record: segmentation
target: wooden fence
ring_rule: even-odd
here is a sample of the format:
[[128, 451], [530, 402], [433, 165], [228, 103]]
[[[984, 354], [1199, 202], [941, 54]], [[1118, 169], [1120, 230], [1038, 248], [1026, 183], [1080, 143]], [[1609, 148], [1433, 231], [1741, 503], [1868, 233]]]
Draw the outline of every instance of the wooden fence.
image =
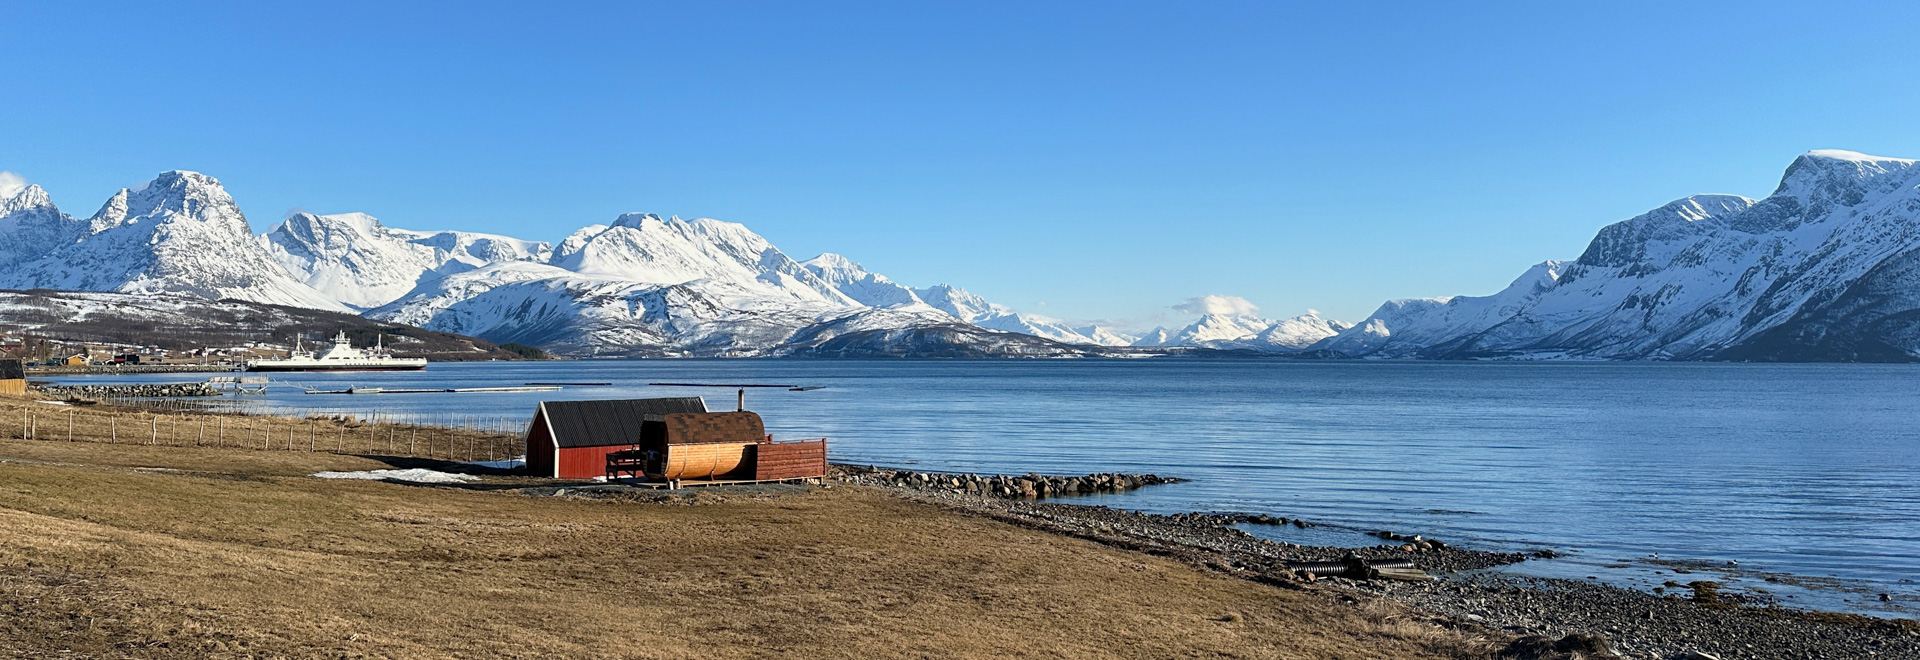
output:
[[27, 440], [320, 452], [346, 454], [420, 457], [462, 462], [513, 460], [524, 453], [522, 432], [525, 422], [514, 417], [432, 413], [410, 414], [334, 412], [294, 416], [210, 412], [204, 409], [157, 409], [119, 405], [73, 406], [9, 398], [0, 403], [0, 436]]

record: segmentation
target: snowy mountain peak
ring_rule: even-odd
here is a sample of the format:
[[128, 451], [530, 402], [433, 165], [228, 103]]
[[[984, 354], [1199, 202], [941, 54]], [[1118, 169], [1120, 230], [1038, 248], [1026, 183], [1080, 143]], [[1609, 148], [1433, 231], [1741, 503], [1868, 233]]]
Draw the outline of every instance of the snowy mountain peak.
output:
[[551, 256], [551, 248], [545, 243], [479, 233], [407, 231], [386, 227], [375, 217], [362, 213], [319, 215], [297, 212], [262, 236], [262, 243], [277, 262], [305, 284], [354, 308], [369, 309], [397, 300], [427, 281], [501, 262], [544, 261]]
[[1173, 340], [1180, 345], [1204, 345], [1209, 342], [1231, 341], [1252, 338], [1268, 328], [1273, 322], [1255, 316], [1212, 313], [1205, 315], [1178, 333]]
[[1501, 356], [1606, 359], [1884, 360], [1920, 361], [1920, 275], [1920, 169], [1915, 161], [1822, 149], [1795, 158], [1772, 195], [1757, 201], [1731, 196], [1696, 196], [1602, 228], [1577, 262], [1540, 264], [1493, 296], [1388, 303], [1359, 327], [1314, 347], [1351, 356], [1448, 358]]
[[816, 257], [800, 263], [804, 268], [849, 297], [863, 305], [885, 308], [919, 305], [924, 303], [911, 289], [893, 282], [881, 275], [869, 272], [861, 265], [841, 255], [830, 253], [824, 253]]
[[[610, 226], [617, 227], [626, 227], [640, 229], [650, 222], [656, 224], [662, 224], [666, 223], [659, 215], [651, 213], [641, 213], [631, 212], [620, 215]], [[677, 216], [673, 220], [678, 221]]]
[[31, 209], [56, 209], [46, 191], [36, 184], [26, 184], [8, 189], [6, 180], [0, 178], [0, 216]]
[[1674, 201], [1647, 213], [1601, 228], [1579, 259], [1580, 263], [1597, 266], [1618, 266], [1648, 262], [1650, 253], [1669, 258], [1693, 239], [1718, 229], [1724, 220], [1751, 209], [1757, 202], [1743, 196], [1712, 194], [1691, 196]]
[[800, 263], [817, 273], [823, 273], [831, 272], [856, 279], [871, 274], [860, 264], [842, 255], [831, 253], [823, 253], [813, 258]]
[[1873, 156], [1845, 150], [1814, 150], [1801, 155], [1790, 164], [1773, 196], [1788, 195], [1810, 199], [1824, 197], [1833, 198], [1843, 204], [1856, 203], [1864, 191], [1896, 186], [1915, 172], [1916, 160]]
[[771, 245], [767, 240], [738, 223], [703, 218], [687, 221], [675, 217], [664, 220], [653, 214], [631, 213], [620, 216], [613, 224], [588, 226], [568, 237], [550, 259], [551, 265], [587, 275], [653, 284], [680, 284], [699, 281], [728, 282], [747, 292], [839, 307], [859, 304]]
[[165, 171], [141, 186], [117, 191], [90, 220], [74, 221], [63, 214], [39, 213], [35, 219], [0, 226], [6, 241], [28, 241], [42, 248], [30, 253], [8, 253], [7, 269], [0, 276], [0, 287], [182, 294], [214, 299], [233, 298], [250, 301], [340, 311], [344, 306], [291, 278], [261, 248], [236, 204], [216, 179], [193, 171]]

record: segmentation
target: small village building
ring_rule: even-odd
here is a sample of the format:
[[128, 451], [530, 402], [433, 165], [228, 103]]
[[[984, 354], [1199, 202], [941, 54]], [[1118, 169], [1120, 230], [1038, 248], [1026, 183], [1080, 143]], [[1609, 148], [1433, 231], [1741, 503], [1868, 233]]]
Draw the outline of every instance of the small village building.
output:
[[730, 481], [770, 481], [823, 478], [827, 468], [826, 440], [773, 442], [758, 414], [749, 411], [707, 412], [702, 398], [686, 398], [603, 401], [542, 402], [527, 434], [527, 468], [532, 474], [557, 478], [638, 477], [675, 484], [683, 480]]
[[639, 444], [646, 416], [674, 413], [704, 413], [707, 409], [701, 397], [661, 398], [594, 401], [544, 401], [539, 404], [526, 436], [527, 445], [526, 466], [530, 474], [559, 478], [582, 479], [606, 475], [606, 454], [635, 448]]
[[20, 359], [5, 358], [0, 360], [0, 394], [25, 395], [26, 385], [24, 366]]
[[91, 360], [87, 354], [71, 355], [59, 361], [63, 366], [88, 366]]

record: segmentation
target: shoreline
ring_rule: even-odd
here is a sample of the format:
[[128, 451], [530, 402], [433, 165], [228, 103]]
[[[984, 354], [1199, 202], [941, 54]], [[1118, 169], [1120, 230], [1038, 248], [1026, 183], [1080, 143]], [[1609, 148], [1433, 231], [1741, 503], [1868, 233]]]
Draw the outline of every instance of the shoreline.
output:
[[[1285, 588], [1330, 589], [1388, 599], [1490, 634], [1561, 638], [1582, 633], [1602, 635], [1622, 656], [1639, 658], [1710, 657], [1770, 658], [1890, 656], [1920, 658], [1920, 621], [1807, 609], [1744, 605], [1719, 599], [1710, 582], [1686, 598], [1674, 593], [1658, 595], [1606, 584], [1499, 572], [1498, 568], [1542, 557], [1527, 553], [1504, 553], [1447, 546], [1440, 550], [1423, 550], [1398, 542], [1369, 547], [1307, 546], [1263, 539], [1232, 526], [1246, 523], [1245, 514], [1153, 514], [1067, 500], [1034, 500], [980, 495], [869, 479], [859, 483], [932, 505], [1131, 550], [1174, 558], [1200, 569]], [[1287, 561], [1336, 561], [1351, 554], [1367, 559], [1408, 559], [1437, 579], [1428, 582], [1321, 577], [1305, 578], [1284, 566]]]
[[[1453, 626], [1491, 636], [1601, 634], [1630, 657], [1664, 658], [1695, 651], [1727, 657], [1849, 657], [1871, 653], [1920, 655], [1920, 622], [1814, 610], [1746, 606], [1717, 599], [1710, 585], [1688, 599], [1575, 580], [1530, 577], [1485, 570], [1529, 560], [1528, 554], [1492, 552], [1445, 544], [1414, 547], [1415, 537], [1396, 537], [1394, 543], [1368, 547], [1311, 546], [1263, 539], [1235, 526], [1282, 522], [1306, 527], [1314, 523], [1232, 513], [1154, 514], [1073, 502], [1073, 497], [1034, 500], [1005, 490], [1003, 495], [969, 494], [964, 487], [940, 486], [937, 479], [897, 479], [914, 471], [875, 470], [835, 463], [836, 481], [874, 488], [922, 504], [1141, 553], [1170, 558], [1204, 571], [1277, 587], [1394, 601], [1450, 622]], [[1432, 582], [1359, 581], [1340, 577], [1306, 576], [1286, 565], [1290, 562], [1335, 562], [1353, 554], [1369, 560], [1408, 559], [1438, 579]], [[319, 420], [269, 415], [239, 415], [290, 425], [268, 437], [278, 440], [301, 439], [297, 433], [316, 424], [332, 428], [346, 420]], [[391, 442], [392, 433], [367, 424], [359, 434]], [[63, 406], [37, 405], [30, 398], [19, 403], [61, 414], [50, 421], [65, 422]], [[101, 405], [99, 412], [140, 415], [151, 410]], [[169, 417], [236, 416], [228, 413], [170, 413]], [[379, 451], [341, 453], [335, 455], [379, 456]], [[1142, 475], [1112, 475], [1147, 484]], [[375, 442], [353, 446], [378, 449]], [[50, 423], [49, 432], [66, 430]]]

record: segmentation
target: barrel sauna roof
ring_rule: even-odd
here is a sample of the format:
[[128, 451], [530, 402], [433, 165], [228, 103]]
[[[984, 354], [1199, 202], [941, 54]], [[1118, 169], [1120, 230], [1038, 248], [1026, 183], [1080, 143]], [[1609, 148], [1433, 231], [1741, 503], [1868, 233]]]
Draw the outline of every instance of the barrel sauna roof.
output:
[[745, 411], [694, 414], [676, 413], [648, 416], [646, 421], [658, 421], [665, 424], [667, 445], [725, 443], [757, 443], [766, 436], [762, 420], [756, 413]]
[[643, 421], [647, 416], [674, 413], [699, 413], [707, 411], [703, 399], [699, 397], [661, 398], [590, 401], [547, 401], [541, 403], [541, 412], [553, 432], [555, 444], [560, 448], [610, 446], [635, 444], [641, 435]]
[[21, 359], [0, 359], [0, 380], [4, 380], [25, 379], [25, 374]]

